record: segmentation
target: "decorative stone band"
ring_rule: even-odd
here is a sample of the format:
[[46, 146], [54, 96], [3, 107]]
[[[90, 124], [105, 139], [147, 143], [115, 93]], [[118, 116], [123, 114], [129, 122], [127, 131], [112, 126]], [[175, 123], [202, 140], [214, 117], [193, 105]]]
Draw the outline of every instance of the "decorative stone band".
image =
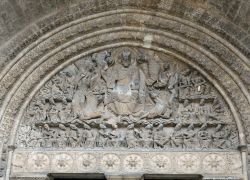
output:
[[205, 178], [202, 180], [241, 180], [241, 178], [235, 178], [229, 177], [223, 178], [219, 177], [217, 178], [211, 177], [213, 178]]
[[213, 176], [220, 177], [242, 177], [242, 162], [240, 153], [235, 151], [231, 152], [226, 151], [214, 152], [202, 151], [204, 152], [175, 152], [145, 151], [114, 151], [110, 150], [102, 151], [98, 150], [70, 151], [49, 151], [15, 150], [12, 165], [12, 176], [23, 176], [29, 174], [40, 173], [38, 174], [59, 173], [90, 173], [121, 174], [201, 174], [207, 177]]
[[11, 180], [49, 180], [49, 178], [47, 177], [12, 177]]

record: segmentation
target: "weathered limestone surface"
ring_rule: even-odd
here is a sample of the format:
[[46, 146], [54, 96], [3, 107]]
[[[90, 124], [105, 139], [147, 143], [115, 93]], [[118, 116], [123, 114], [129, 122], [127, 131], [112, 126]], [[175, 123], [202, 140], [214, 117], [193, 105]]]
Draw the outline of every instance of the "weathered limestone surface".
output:
[[[250, 149], [250, 52], [249, 19], [250, 3], [246, 0], [125, 0], [2, 0], [0, 4], [0, 179], [45, 179], [47, 174], [62, 171], [73, 173], [92, 172], [104, 173], [108, 179], [121, 178], [131, 173], [138, 174], [129, 179], [140, 179], [144, 173], [157, 172], [161, 174], [202, 174], [206, 180], [216, 178], [247, 179], [248, 149]], [[73, 164], [77, 167], [74, 171], [64, 169]], [[95, 163], [98, 158], [101, 162]]]
[[[163, 5], [167, 6], [168, 10], [173, 13], [179, 16], [184, 17], [195, 19], [197, 15], [201, 24], [208, 22], [208, 27], [215, 28], [212, 26], [219, 26], [222, 31], [228, 32], [229, 36], [235, 37], [237, 40], [239, 36], [243, 36], [241, 40], [249, 48], [249, 38], [248, 34], [250, 18], [249, 12], [250, 8], [250, 2], [246, 0], [219, 0], [221, 1], [213, 0], [190, 0], [186, 1], [180, 0], [166, 0], [163, 4], [159, 0], [155, 1], [144, 1], [149, 4], [155, 4], [155, 7]], [[40, 18], [42, 18], [49, 14], [55, 13], [55, 11], [67, 11], [69, 7], [71, 7], [82, 3], [82, 0], [40, 0], [36, 1], [30, 0], [2, 0], [0, 5], [1, 17], [0, 21], [1, 25], [0, 28], [1, 36], [0, 34], [1, 39], [0, 44], [5, 44], [3, 43], [28, 25]], [[102, 2], [98, 0], [94, 2], [90, 0], [85, 0], [85, 2], [93, 4], [96, 6], [101, 6]], [[237, 27], [237, 31], [234, 24], [242, 29], [241, 32]], [[126, 0], [122, 2], [126, 5]], [[211, 15], [215, 15], [216, 17], [211, 17]], [[109, 4], [110, 0], [106, 3]], [[193, 11], [193, 14], [189, 13]]]

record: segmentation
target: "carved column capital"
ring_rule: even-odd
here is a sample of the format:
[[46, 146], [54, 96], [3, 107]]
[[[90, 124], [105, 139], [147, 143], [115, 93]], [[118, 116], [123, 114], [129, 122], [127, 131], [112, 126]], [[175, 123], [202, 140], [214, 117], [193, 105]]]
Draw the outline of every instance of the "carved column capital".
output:
[[246, 145], [239, 145], [238, 148], [241, 152], [249, 152], [249, 149], [248, 151], [249, 147]]

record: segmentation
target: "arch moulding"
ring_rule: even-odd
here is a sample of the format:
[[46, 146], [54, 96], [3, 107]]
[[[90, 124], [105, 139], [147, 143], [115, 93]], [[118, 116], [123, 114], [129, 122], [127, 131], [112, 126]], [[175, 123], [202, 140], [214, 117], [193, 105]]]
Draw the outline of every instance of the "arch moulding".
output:
[[206, 178], [224, 178], [247, 179], [247, 145], [249, 141], [248, 122], [250, 97], [247, 84], [250, 67], [249, 60], [233, 45], [210, 30], [192, 22], [163, 12], [156, 12], [149, 9], [141, 10], [125, 7], [75, 19], [42, 35], [38, 39], [26, 46], [5, 66], [0, 75], [0, 138], [1, 159], [3, 179], [45, 177], [50, 173], [104, 173], [108, 175], [147, 174], [199, 174]]

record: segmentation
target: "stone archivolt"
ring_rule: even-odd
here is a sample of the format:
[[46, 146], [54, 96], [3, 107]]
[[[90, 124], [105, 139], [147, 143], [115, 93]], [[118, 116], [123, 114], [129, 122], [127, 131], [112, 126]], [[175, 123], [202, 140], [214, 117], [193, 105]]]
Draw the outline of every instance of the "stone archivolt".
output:
[[[1, 86], [1, 92], [9, 92], [9, 94], [15, 93], [12, 99], [7, 98], [2, 109], [1, 114], [3, 113], [3, 119], [1, 122], [1, 132], [0, 136], [7, 137], [13, 124], [13, 119], [25, 98], [31, 93], [31, 88], [35, 86], [36, 83], [42, 81], [41, 77], [44, 77], [52, 67], [59, 66], [61, 62], [70, 57], [72, 53], [75, 55], [84, 49], [94, 45], [86, 41], [83, 43], [75, 44], [75, 40], [69, 43], [65, 43], [70, 39], [74, 39], [73, 33], [76, 36], [83, 36], [83, 34], [88, 32], [78, 30], [84, 28], [93, 30], [93, 23], [81, 24], [72, 23], [76, 26], [70, 26], [70, 28], [59, 33], [51, 33], [56, 36], [48, 35], [49, 39], [41, 42], [39, 39], [39, 45], [23, 54], [20, 57], [15, 65], [3, 79], [3, 86]], [[218, 79], [221, 86], [223, 85], [232, 96], [231, 98], [237, 105], [234, 110], [231, 105], [230, 108], [234, 115], [237, 114], [237, 109], [238, 107], [241, 117], [235, 118], [240, 132], [244, 132], [241, 126], [240, 118], [244, 119], [248, 119], [248, 111], [246, 98], [250, 99], [245, 90], [244, 85], [234, 72], [229, 70], [226, 66], [230, 66], [236, 72], [239, 68], [242, 73], [239, 75], [247, 74], [249, 69], [238, 61], [241, 61], [236, 56], [236, 54], [229, 53], [229, 49], [220, 44], [221, 40], [208, 33], [195, 26], [195, 28], [191, 30], [191, 24], [186, 22], [180, 25], [174, 21], [176, 19], [166, 20], [170, 17], [160, 15], [165, 19], [158, 19], [153, 22], [161, 21], [165, 26], [174, 31], [180, 26], [184, 29], [178, 29], [178, 40], [185, 40], [180, 44], [170, 39], [165, 39], [162, 37], [169, 33], [160, 32], [160, 36], [153, 36], [154, 40], [159, 42], [161, 47], [168, 48], [172, 48], [181, 53], [183, 53], [200, 65]], [[201, 51], [204, 44], [211, 46], [211, 54], [219, 54], [221, 58], [225, 59], [225, 65], [219, 61], [222, 61], [217, 59], [215, 64], [210, 62], [210, 58], [213, 60], [217, 58], [205, 51], [204, 54], [208, 54], [209, 58], [202, 55], [198, 55], [199, 52], [185, 46], [186, 40], [190, 38], [190, 36], [197, 39], [199, 47], [193, 46]], [[10, 92], [7, 88], [24, 72], [21, 79], [25, 78], [26, 75], [31, 73], [36, 67], [40, 67], [31, 76], [27, 78], [26, 82], [20, 86], [21, 81], [16, 82]], [[62, 47], [56, 48], [58, 44], [62, 45], [64, 43], [67, 45], [73, 43], [74, 47], [71, 47], [62, 52]], [[123, 37], [125, 40], [128, 36], [127, 33], [119, 33], [119, 38]], [[103, 39], [111, 37], [114, 39], [116, 37], [112, 31], [112, 35], [103, 37], [98, 39]], [[60, 54], [54, 55], [54, 50], [61, 50]], [[131, 31], [131, 28], [125, 27], [120, 29], [122, 30]], [[126, 16], [122, 14], [120, 18], [120, 16], [116, 14], [117, 20]], [[150, 18], [145, 15], [141, 17], [138, 13], [136, 17], [144, 18]], [[241, 135], [241, 142], [244, 144], [245, 137]], [[40, 66], [39, 65], [40, 62], [48, 60], [49, 61]], [[146, 12], [133, 10], [133, 12], [138, 12], [147, 14]], [[28, 65], [32, 64], [36, 61], [35, 66], [29, 67]], [[105, 24], [101, 24], [100, 29], [105, 28]], [[47, 53], [49, 49], [54, 49], [52, 53]], [[125, 13], [132, 12], [132, 10], [124, 10]], [[149, 27], [153, 27], [154, 25], [147, 22]], [[190, 29], [189, 34], [186, 34], [186, 29]], [[170, 33], [170, 36], [176, 38], [174, 34]], [[229, 74], [230, 75], [225, 75], [224, 69]], [[242, 89], [244, 91], [244, 95], [240, 93]], [[138, 35], [139, 28], [135, 30]], [[98, 40], [94, 39], [90, 42], [95, 42]], [[155, 33], [157, 32], [151, 31], [147, 33]], [[230, 81], [231, 75], [234, 81]], [[142, 37], [137, 37], [134, 39], [139, 39]], [[134, 21], [138, 21], [138, 19], [134, 19]], [[133, 38], [137, 35], [133, 34]], [[181, 52], [186, 50], [189, 52]], [[104, 18], [102, 22], [106, 21]], [[16, 89], [18, 86], [19, 90]], [[207, 33], [200, 32], [203, 31]], [[63, 46], [63, 48], [68, 46]]]
[[[88, 148], [100, 149], [104, 152], [107, 148], [118, 150], [125, 149], [129, 153], [128, 148], [135, 150], [148, 150], [163, 149], [191, 151], [197, 149], [204, 152], [209, 158], [200, 159], [192, 155], [183, 155], [175, 166], [180, 168], [179, 173], [189, 173], [196, 167], [194, 160], [200, 161], [200, 165], [214, 174], [230, 173], [233, 168], [239, 173], [238, 177], [247, 179], [246, 174], [245, 152], [242, 148], [243, 172], [240, 164], [240, 156], [211, 156], [203, 149], [208, 149], [214, 152], [223, 149], [222, 154], [235, 149], [239, 143], [241, 148], [246, 144], [246, 137], [249, 143], [249, 108], [250, 96], [248, 91], [249, 85], [249, 60], [238, 49], [241, 45], [236, 48], [227, 41], [228, 37], [221, 38], [229, 31], [234, 32], [224, 20], [207, 14], [207, 12], [188, 8], [177, 12], [185, 12], [179, 19], [172, 9], [184, 6], [175, 5], [175, 1], [162, 0], [158, 4], [153, 1], [133, 1], [100, 0], [98, 5], [89, 1], [82, 1], [83, 5], [74, 7], [67, 11], [58, 13], [36, 23], [31, 34], [29, 27], [6, 47], [7, 57], [0, 57], [2, 66], [0, 88], [0, 137], [4, 142], [0, 141], [0, 177], [6, 172], [7, 180], [10, 173], [8, 165], [13, 162], [13, 168], [19, 168], [23, 162], [30, 165], [25, 169], [30, 172], [30, 168], [39, 168], [33, 171], [40, 172], [45, 167], [49, 157], [58, 154], [51, 162], [53, 171], [65, 171], [68, 163], [72, 163], [71, 157], [65, 152], [61, 157], [58, 151], [51, 155], [46, 150], [81, 147], [83, 151]], [[109, 86], [109, 76], [104, 77], [107, 70], [116, 73], [118, 68], [125, 69], [122, 76], [139, 74], [139, 84], [146, 84], [142, 92], [141, 87], [131, 90], [131, 94]], [[18, 130], [17, 147], [31, 149], [36, 148], [45, 150], [39, 156], [31, 156], [26, 162], [20, 154], [19, 160], [11, 159], [12, 148], [8, 151], [7, 142], [13, 145], [15, 140], [16, 132]], [[170, 156], [157, 156], [150, 158], [150, 163], [155, 164], [152, 169], [162, 170], [173, 161], [169, 157], [179, 155], [172, 152]], [[126, 45], [133, 47], [146, 47], [157, 52], [153, 52], [126, 48], [122, 50], [112, 49], [89, 56], [89, 54], [107, 49]], [[133, 63], [127, 69], [119, 62], [124, 55], [130, 50]], [[84, 167], [96, 170], [88, 158], [94, 161], [95, 155], [85, 155], [80, 159], [84, 159]], [[52, 75], [77, 59], [81, 59], [59, 73], [42, 86]], [[159, 68], [157, 79], [150, 70], [145, 71], [144, 66]], [[172, 55], [192, 66], [192, 68], [179, 62], [172, 57], [164, 56], [158, 52]], [[177, 73], [178, 87], [170, 88], [168, 83], [175, 79]], [[133, 165], [134, 159], [140, 160], [130, 155], [125, 165]], [[143, 62], [144, 56], [149, 56], [151, 60], [160, 63], [152, 66], [152, 61]], [[103, 80], [98, 85], [106, 87], [103, 89], [93, 87], [97, 79]], [[125, 83], [120, 81], [120, 76], [112, 76], [118, 83], [120, 88]], [[208, 94], [201, 94], [204, 85], [211, 88]], [[108, 159], [121, 156], [109, 151]], [[91, 74], [85, 64], [95, 64]], [[196, 76], [204, 82], [197, 86], [194, 80]], [[128, 78], [126, 82], [135, 85], [136, 79]], [[192, 70], [186, 75], [182, 75], [186, 68]], [[145, 96], [151, 103], [140, 101]], [[95, 59], [103, 59], [101, 67]], [[126, 103], [127, 98], [132, 98], [132, 104]], [[107, 67], [105, 73], [101, 73], [103, 65]], [[34, 99], [32, 96], [43, 86]], [[88, 79], [87, 84], [82, 83], [82, 79]], [[108, 64], [110, 59], [115, 59], [114, 63]], [[192, 82], [183, 84], [182, 79]], [[110, 102], [109, 95], [116, 98]], [[119, 161], [119, 168], [125, 162]], [[213, 168], [223, 166], [228, 169]], [[112, 168], [112, 164], [103, 162], [107, 165]], [[158, 160], [164, 158], [166, 163]], [[235, 40], [240, 30], [236, 28], [237, 34]], [[73, 159], [80, 156], [72, 155]], [[21, 122], [19, 127], [19, 121], [22, 116]], [[208, 172], [196, 171], [207, 174]], [[142, 157], [143, 163], [146, 158]], [[202, 74], [197, 73], [195, 69]]]
[[236, 149], [239, 143], [237, 129], [230, 111], [223, 99], [211, 84], [201, 75], [196, 71], [172, 57], [150, 50], [139, 48], [122, 47], [99, 52], [86, 57], [73, 63], [51, 78], [38, 92], [28, 106], [22, 120], [22, 124], [19, 130], [17, 146], [29, 148], [62, 148], [69, 147], [98, 148], [167, 149]]

